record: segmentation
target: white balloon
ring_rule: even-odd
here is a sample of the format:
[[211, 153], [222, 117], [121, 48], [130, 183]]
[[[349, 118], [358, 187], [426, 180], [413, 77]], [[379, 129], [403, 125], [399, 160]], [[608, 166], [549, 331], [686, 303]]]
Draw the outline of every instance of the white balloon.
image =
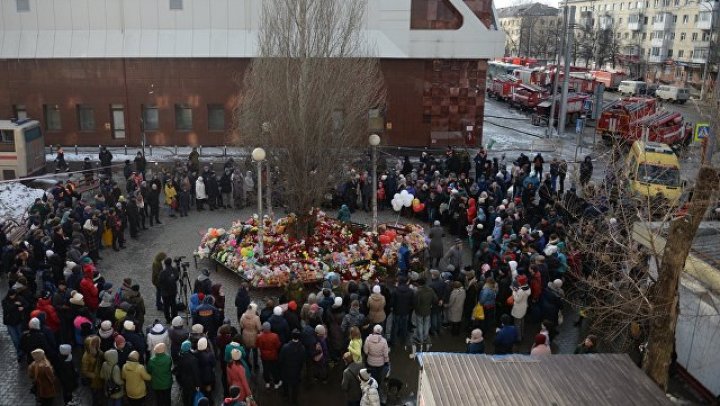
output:
[[393, 202], [392, 206], [394, 211], [398, 212], [399, 211], [401, 210], [402, 206], [402, 204], [400, 204], [397, 202]]
[[405, 197], [405, 196], [409, 195], [408, 191], [404, 189], [400, 192], [400, 194], [404, 199]]
[[403, 202], [403, 205], [406, 207], [410, 207], [412, 204], [412, 200], [413, 202], [414, 196], [412, 195], [408, 195]]
[[400, 193], [395, 193], [393, 197], [393, 200], [400, 199], [401, 197]]

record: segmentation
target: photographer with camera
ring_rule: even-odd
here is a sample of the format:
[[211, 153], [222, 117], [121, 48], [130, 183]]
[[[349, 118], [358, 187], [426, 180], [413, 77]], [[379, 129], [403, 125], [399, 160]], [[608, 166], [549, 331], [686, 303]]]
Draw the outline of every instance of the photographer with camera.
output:
[[172, 260], [169, 256], [163, 260], [163, 268], [159, 275], [158, 284], [162, 299], [164, 315], [167, 323], [170, 323], [172, 319], [178, 314], [176, 297], [177, 297], [178, 289], [177, 285], [180, 275], [179, 270], [173, 267]]

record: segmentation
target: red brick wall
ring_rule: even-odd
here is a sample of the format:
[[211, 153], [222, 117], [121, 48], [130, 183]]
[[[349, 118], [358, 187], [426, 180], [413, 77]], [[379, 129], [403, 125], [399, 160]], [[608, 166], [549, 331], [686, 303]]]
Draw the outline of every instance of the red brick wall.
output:
[[[29, 117], [39, 119], [44, 125], [43, 104], [57, 104], [61, 110], [62, 131], [46, 133], [46, 143], [69, 145], [139, 145], [141, 141], [140, 118], [142, 104], [155, 104], [159, 107], [160, 130], [147, 132], [147, 143], [153, 145], [224, 145], [227, 141], [226, 132], [208, 132], [207, 104], [223, 104], [226, 109], [226, 127], [231, 128], [234, 107], [237, 99], [239, 79], [249, 60], [237, 59], [96, 59], [75, 60], [0, 60], [0, 119], [13, 116], [13, 105], [25, 104]], [[476, 125], [476, 135], [480, 134], [483, 115], [486, 61], [383, 60], [381, 64], [388, 88], [387, 129], [383, 135], [385, 142], [391, 145], [430, 146], [431, 131], [462, 131], [467, 124]], [[105, 123], [110, 123], [110, 104], [124, 104], [127, 133], [125, 139], [113, 140], [111, 131], [105, 128]], [[193, 131], [175, 131], [175, 104], [188, 104], [193, 107]], [[90, 104], [95, 110], [96, 131], [79, 132], [76, 104]], [[480, 85], [479, 93], [473, 90]], [[153, 94], [148, 94], [152, 86]]]
[[[461, 27], [463, 23], [463, 17], [452, 5], [449, 0], [412, 0], [411, 7], [411, 29], [457, 29]], [[466, 4], [484, 24], [487, 28], [493, 23], [492, 4], [492, 0], [463, 0]]]

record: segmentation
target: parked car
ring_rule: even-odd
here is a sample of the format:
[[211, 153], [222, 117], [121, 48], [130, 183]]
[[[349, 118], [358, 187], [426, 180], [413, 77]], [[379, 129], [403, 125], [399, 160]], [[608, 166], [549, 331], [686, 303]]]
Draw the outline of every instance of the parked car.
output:
[[622, 81], [618, 87], [618, 91], [620, 92], [622, 96], [637, 96], [646, 94], [647, 84], [641, 81]]

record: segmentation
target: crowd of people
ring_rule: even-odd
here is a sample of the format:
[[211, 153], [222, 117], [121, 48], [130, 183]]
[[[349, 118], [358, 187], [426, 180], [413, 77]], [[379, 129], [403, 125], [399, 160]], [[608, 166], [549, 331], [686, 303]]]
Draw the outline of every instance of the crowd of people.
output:
[[[74, 394], [80, 384], [90, 387], [94, 404], [172, 404], [171, 389], [176, 383], [185, 405], [210, 404], [218, 396], [228, 405], [254, 404], [257, 391], [281, 390], [288, 404], [299, 404], [306, 383], [324, 383], [340, 368], [347, 405], [380, 406], [394, 384], [389, 351], [406, 351], [410, 358], [434, 345], [430, 338], [449, 334], [451, 340], [464, 338], [468, 353], [509, 354], [520, 350], [520, 342], [531, 342], [530, 355], [550, 356], [558, 325], [562, 324], [565, 289], [583, 270], [579, 254], [567, 237], [567, 228], [588, 206], [572, 187], [566, 190], [567, 162], [554, 159], [547, 165], [540, 153], [531, 159], [523, 154], [510, 164], [503, 157], [490, 159], [482, 147], [472, 161], [450, 149], [439, 159], [425, 152], [417, 163], [407, 158], [384, 170], [378, 182], [378, 201], [386, 208], [395, 193], [406, 190], [422, 202], [422, 210], [404, 209], [403, 215], [430, 223], [428, 251], [412, 256], [400, 248], [397, 269], [386, 280], [347, 282], [331, 273], [321, 287], [305, 286], [294, 277], [279, 297], [266, 299], [258, 306], [245, 283], [235, 292], [236, 321], [227, 317], [224, 287], [211, 281], [210, 273], [203, 270], [194, 282], [186, 310], [177, 300], [180, 269], [166, 253], [158, 253], [148, 271], [156, 288], [155, 306], [163, 311], [165, 319], [145, 324], [145, 300], [131, 278], [124, 278], [117, 289], [101, 272], [100, 247], [123, 249], [126, 229], [132, 239], [147, 225], [159, 224], [161, 194], [169, 215], [185, 216], [193, 202], [198, 210], [241, 206], [254, 187], [252, 173], [235, 177], [231, 162], [218, 178], [207, 165], [200, 170], [199, 157], [192, 153], [186, 165], [145, 178], [146, 163], [142, 155], [124, 165], [125, 192], [107, 175], [91, 202], [81, 198], [71, 185], [60, 184], [30, 208], [30, 230], [24, 242], [14, 243], [2, 235], [2, 273], [8, 275], [9, 290], [2, 302], [4, 323], [14, 343], [18, 362], [27, 364], [37, 402], [48, 405], [61, 396], [67, 405], [79, 404]], [[353, 175], [340, 193], [346, 212], [366, 207], [368, 175]], [[580, 185], [588, 183], [593, 171], [589, 156], [580, 167]], [[595, 352], [597, 337], [589, 337], [577, 348], [581, 353]], [[104, 149], [99, 160], [104, 168], [113, 166]], [[443, 241], [449, 233], [455, 241], [447, 250]], [[471, 261], [464, 260], [469, 248]]]

